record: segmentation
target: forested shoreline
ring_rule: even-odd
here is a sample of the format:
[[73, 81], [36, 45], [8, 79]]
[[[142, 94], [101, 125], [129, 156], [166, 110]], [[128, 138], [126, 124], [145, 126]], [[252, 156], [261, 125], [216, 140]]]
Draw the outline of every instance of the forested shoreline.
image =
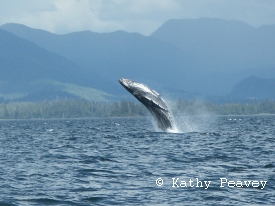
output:
[[[0, 119], [20, 119], [43, 118], [70, 118], [93, 117], [139, 117], [146, 116], [148, 113], [147, 109], [139, 102], [123, 101], [110, 103], [102, 102], [96, 102], [85, 100], [59, 99], [59, 100], [39, 102], [18, 102], [4, 103], [0, 104]], [[259, 102], [247, 103], [227, 103], [221, 104], [188, 100], [178, 100], [169, 102], [169, 105], [173, 113], [173, 114], [198, 115], [205, 112], [218, 115], [242, 115], [265, 114], [275, 114], [275, 101], [269, 101], [267, 100]]]

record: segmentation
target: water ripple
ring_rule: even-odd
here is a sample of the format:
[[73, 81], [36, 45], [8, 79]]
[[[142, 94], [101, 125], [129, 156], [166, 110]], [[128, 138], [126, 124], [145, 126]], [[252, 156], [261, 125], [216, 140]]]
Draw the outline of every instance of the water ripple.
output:
[[[154, 131], [150, 119], [144, 118], [77, 119], [73, 120], [28, 120], [0, 121], [0, 136], [1, 140], [0, 151], [0, 205], [113, 205], [129, 204], [140, 205], [173, 204], [183, 205], [228, 205], [275, 204], [275, 165], [274, 161], [275, 151], [274, 142], [275, 128], [275, 116], [245, 116], [243, 117], [217, 117], [210, 123], [203, 125], [200, 130], [183, 133], [164, 133]], [[241, 181], [244, 186], [244, 181], [268, 181], [263, 189], [251, 185], [240, 187], [228, 187], [228, 181]], [[210, 187], [197, 187], [197, 181], [211, 181]], [[178, 184], [186, 182], [186, 187], [173, 187], [173, 178], [179, 178]], [[156, 186], [156, 178], [163, 178], [163, 186]], [[200, 129], [197, 119], [193, 124], [190, 119], [188, 124]], [[227, 183], [221, 188], [221, 178], [226, 178]]]

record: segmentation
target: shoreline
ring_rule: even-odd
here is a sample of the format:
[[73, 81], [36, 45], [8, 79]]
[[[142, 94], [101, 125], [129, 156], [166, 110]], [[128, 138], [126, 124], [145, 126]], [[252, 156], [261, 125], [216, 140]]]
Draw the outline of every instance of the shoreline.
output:
[[[143, 119], [150, 118], [149, 114], [145, 116], [121, 116], [103, 117], [73, 117], [63, 118], [59, 117], [45, 118], [14, 118], [0, 119], [0, 121], [9, 121], [19, 120], [17, 121], [26, 120], [69, 120], [88, 119]], [[224, 115], [218, 114], [208, 114], [207, 116], [226, 117], [243, 117], [262, 116], [275, 116], [275, 114], [263, 113], [259, 113], [261, 114], [228, 114]], [[205, 116], [203, 115], [186, 115], [184, 116], [191, 117], [196, 117]], [[177, 116], [176, 114], [175, 116]]]

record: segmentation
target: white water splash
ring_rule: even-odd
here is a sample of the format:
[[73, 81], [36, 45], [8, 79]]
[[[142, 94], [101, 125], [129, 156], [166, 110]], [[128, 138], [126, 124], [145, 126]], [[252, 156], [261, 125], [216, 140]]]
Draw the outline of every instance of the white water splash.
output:
[[194, 109], [190, 115], [190, 111], [177, 111], [176, 102], [174, 101], [166, 101], [168, 107], [171, 112], [173, 113], [174, 123], [176, 130], [172, 130], [171, 132], [176, 133], [200, 132], [205, 132], [211, 130], [212, 127], [215, 122], [216, 118], [216, 116], [208, 111], [203, 102], [194, 102], [195, 107], [195, 111]]
[[[179, 133], [200, 132], [207, 132], [211, 131], [216, 120], [216, 115], [215, 115], [208, 111], [203, 102], [198, 101], [193, 103], [194, 105], [192, 112], [188, 111], [177, 111], [177, 102], [168, 100], [165, 97], [165, 102], [170, 112], [171, 112], [173, 121], [172, 120], [173, 127], [172, 129], [168, 129], [164, 132], [172, 133]], [[154, 117], [150, 114], [149, 118], [156, 132], [163, 132], [159, 127], [158, 128], [157, 122]]]
[[[179, 130], [177, 125], [175, 119], [171, 113], [172, 117], [172, 127], [171, 129], [167, 129], [165, 132], [172, 133], [182, 133], [182, 131], [180, 129]], [[164, 132], [164, 131], [159, 128], [157, 122], [157, 121], [151, 113], [150, 112], [149, 119], [151, 122], [154, 128], [155, 132]]]

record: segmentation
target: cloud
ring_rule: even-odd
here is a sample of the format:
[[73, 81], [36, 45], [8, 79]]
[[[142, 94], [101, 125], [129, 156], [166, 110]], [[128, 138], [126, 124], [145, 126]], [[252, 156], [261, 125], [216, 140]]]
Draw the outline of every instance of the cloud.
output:
[[28, 15], [33, 15], [36, 13], [41, 12], [52, 11], [56, 10], [55, 5], [47, 1], [41, 1], [23, 0], [25, 1], [19, 0], [4, 0], [0, 2], [0, 15], [1, 19], [0, 21], [5, 21], [2, 19], [6, 19], [6, 20], [10, 19], [19, 20], [19, 19]]
[[275, 5], [275, 1], [269, 0], [208, 0], [193, 0], [191, 1], [182, 1], [182, 15], [177, 15], [183, 18], [196, 18], [205, 17], [220, 18], [228, 20], [238, 20], [243, 21], [251, 25], [256, 27], [260, 26], [264, 24], [275, 24], [275, 15], [274, 11]]
[[166, 21], [170, 19], [185, 19], [205, 17], [209, 17], [220, 18], [229, 20], [234, 19], [243, 21], [255, 26], [259, 26], [265, 24], [275, 24], [275, 15], [274, 11], [275, 5], [275, 1], [271, 0], [194, 0], [106, 0], [45, 0], [41, 1], [35, 0], [0, 0], [0, 24], [12, 22], [21, 23], [34, 28], [39, 28], [56, 33], [66, 33], [74, 31], [89, 30], [99, 32], [109, 32], [117, 30], [124, 30], [130, 32], [137, 32], [148, 35], [154, 31]]

